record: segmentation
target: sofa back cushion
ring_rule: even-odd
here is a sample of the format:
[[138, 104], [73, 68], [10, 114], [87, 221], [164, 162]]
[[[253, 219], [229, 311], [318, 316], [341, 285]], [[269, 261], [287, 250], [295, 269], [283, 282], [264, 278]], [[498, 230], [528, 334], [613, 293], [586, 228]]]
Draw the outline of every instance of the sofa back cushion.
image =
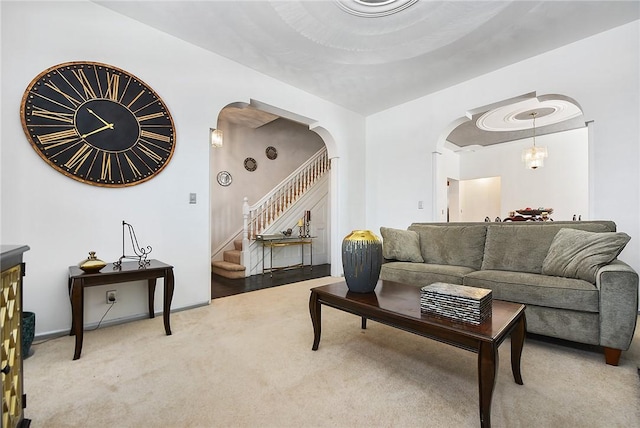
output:
[[567, 228], [583, 230], [593, 232], [610, 232], [615, 231], [615, 222], [515, 222], [512, 223], [489, 224], [487, 230], [484, 257], [481, 267], [482, 270], [498, 270], [537, 273], [542, 273], [542, 266], [555, 236], [561, 228]]
[[410, 230], [401, 230], [392, 228], [382, 227], [379, 229], [383, 239], [383, 259], [420, 263], [424, 262], [421, 252], [418, 233]]
[[624, 248], [630, 239], [628, 234], [620, 232], [611, 232], [597, 233], [567, 228], [563, 228], [555, 236], [542, 266], [542, 273], [547, 275], [581, 279], [595, 284], [597, 271], [603, 266], [608, 264], [616, 258]]
[[482, 266], [485, 242], [486, 224], [472, 225], [457, 225], [451, 223], [444, 225], [412, 224], [408, 229], [419, 233], [421, 253], [425, 263], [461, 266], [469, 267], [477, 270]]

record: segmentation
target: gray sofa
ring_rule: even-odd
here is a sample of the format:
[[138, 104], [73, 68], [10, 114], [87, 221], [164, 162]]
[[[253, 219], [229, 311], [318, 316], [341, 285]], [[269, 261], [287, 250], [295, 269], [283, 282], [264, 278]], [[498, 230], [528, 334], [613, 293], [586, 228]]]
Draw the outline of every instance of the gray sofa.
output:
[[621, 352], [629, 348], [635, 330], [638, 313], [638, 275], [631, 267], [616, 258], [630, 238], [625, 233], [616, 233], [616, 225], [613, 221], [548, 222], [461, 223], [414, 223], [406, 230], [382, 228], [384, 262], [381, 271], [380, 279], [413, 284], [420, 287], [436, 282], [442, 282], [491, 289], [493, 298], [526, 304], [527, 332], [603, 347], [607, 364], [618, 365]]

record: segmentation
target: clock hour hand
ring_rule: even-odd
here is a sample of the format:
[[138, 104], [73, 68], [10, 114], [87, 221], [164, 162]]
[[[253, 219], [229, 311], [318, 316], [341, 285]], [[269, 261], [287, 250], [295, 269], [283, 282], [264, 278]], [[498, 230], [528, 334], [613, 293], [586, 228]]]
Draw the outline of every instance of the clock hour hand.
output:
[[106, 125], [109, 125], [108, 122], [107, 122], [99, 116], [92, 110], [88, 108], [87, 107], [88, 112], [95, 116], [97, 118]]
[[114, 125], [109, 123], [106, 123], [105, 126], [102, 127], [90, 132], [86, 134], [81, 135], [81, 138], [86, 138], [86, 137], [97, 133], [107, 129], [114, 129]]

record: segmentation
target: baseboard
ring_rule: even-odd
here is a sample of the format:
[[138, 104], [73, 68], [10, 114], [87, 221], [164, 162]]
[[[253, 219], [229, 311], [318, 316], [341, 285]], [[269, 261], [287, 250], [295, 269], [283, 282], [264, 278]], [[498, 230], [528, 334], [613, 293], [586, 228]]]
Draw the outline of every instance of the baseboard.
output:
[[[104, 321], [101, 323], [96, 322], [84, 325], [85, 331], [96, 329], [99, 324], [101, 328], [117, 325], [149, 318], [147, 313], [133, 315]], [[35, 334], [33, 345], [37, 345], [39, 341], [45, 341], [64, 336], [70, 335], [70, 330], [59, 330], [45, 333]], [[211, 301], [207, 300], [208, 301], [171, 310], [171, 313], [174, 313], [209, 305]], [[155, 312], [155, 317], [162, 316], [162, 311]]]

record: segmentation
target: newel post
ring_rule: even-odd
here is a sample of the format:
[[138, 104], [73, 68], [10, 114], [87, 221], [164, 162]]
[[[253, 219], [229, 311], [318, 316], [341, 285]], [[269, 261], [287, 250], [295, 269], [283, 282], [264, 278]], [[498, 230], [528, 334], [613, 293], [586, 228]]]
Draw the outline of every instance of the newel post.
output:
[[242, 257], [241, 264], [246, 267], [245, 272], [245, 276], [249, 276], [251, 271], [250, 266], [251, 265], [250, 256], [249, 245], [250, 247], [249, 238], [249, 223], [250, 207], [248, 203], [248, 198], [245, 196], [243, 199], [243, 229], [242, 252]]

